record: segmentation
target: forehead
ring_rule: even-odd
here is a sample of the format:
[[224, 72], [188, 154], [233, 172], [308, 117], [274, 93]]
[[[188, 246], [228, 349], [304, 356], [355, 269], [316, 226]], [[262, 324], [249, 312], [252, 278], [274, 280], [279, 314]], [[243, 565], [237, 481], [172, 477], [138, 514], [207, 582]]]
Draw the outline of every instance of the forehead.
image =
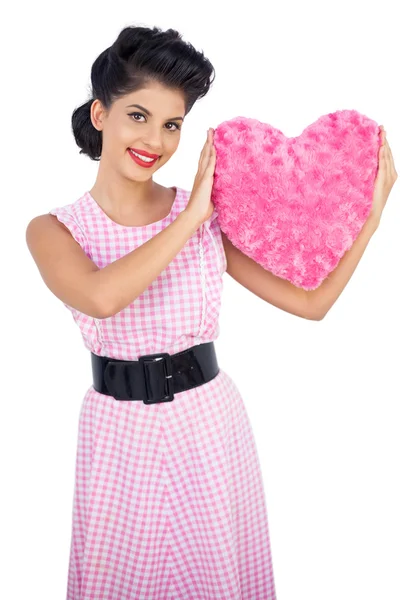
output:
[[164, 113], [173, 111], [177, 115], [184, 112], [185, 104], [183, 92], [177, 89], [172, 89], [158, 83], [147, 83], [146, 87], [126, 95], [119, 99], [119, 105], [125, 107], [131, 104], [139, 104], [145, 107], [151, 112], [155, 111]]

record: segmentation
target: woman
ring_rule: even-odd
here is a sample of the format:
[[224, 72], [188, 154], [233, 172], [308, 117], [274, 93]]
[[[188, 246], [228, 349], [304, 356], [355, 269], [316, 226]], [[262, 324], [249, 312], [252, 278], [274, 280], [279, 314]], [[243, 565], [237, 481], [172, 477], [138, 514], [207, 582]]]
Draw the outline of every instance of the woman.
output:
[[[195, 102], [209, 91], [215, 72], [210, 62], [175, 31], [126, 26], [112, 46], [100, 54], [91, 68], [92, 98], [73, 112], [72, 127], [80, 152], [100, 162], [95, 185], [75, 202], [57, 208], [32, 220], [27, 229], [27, 242], [45, 283], [71, 312], [91, 353], [93, 384], [85, 393], [80, 413], [67, 600], [157, 600], [176, 599], [272, 600], [276, 599], [265, 497], [255, 440], [242, 398], [231, 377], [218, 366], [213, 341], [217, 338], [223, 275], [230, 261], [232, 276], [262, 297], [261, 280], [267, 282], [265, 299], [277, 303], [271, 294], [284, 298], [280, 306], [307, 318], [320, 318], [316, 311], [308, 312], [304, 292], [266, 272], [232, 246], [220, 231], [210, 199], [216, 155], [209, 129], [191, 193], [180, 188], [166, 188], [153, 182], [153, 174], [172, 157], [179, 145], [182, 124]], [[355, 247], [360, 256], [365, 236]]]

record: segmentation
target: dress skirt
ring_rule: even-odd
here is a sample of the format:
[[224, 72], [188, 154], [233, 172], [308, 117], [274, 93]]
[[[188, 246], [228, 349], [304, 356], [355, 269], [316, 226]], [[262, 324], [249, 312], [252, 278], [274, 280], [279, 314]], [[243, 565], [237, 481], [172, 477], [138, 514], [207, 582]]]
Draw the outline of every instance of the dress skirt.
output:
[[232, 379], [221, 369], [215, 378], [199, 387], [177, 393], [173, 401], [148, 405], [140, 401], [121, 401], [99, 393], [91, 386], [85, 395], [80, 412], [73, 511], [73, 522], [68, 579], [67, 600], [276, 600], [266, 506], [261, 469], [252, 429], [242, 398]]

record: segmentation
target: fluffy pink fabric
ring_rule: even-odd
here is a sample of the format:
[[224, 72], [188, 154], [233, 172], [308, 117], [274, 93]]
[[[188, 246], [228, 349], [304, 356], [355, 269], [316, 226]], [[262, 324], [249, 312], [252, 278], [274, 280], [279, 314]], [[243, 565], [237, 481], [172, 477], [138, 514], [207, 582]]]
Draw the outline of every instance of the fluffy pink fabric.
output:
[[377, 174], [380, 140], [378, 123], [354, 110], [342, 110], [322, 116], [296, 137], [288, 138], [278, 129], [254, 119], [238, 117], [222, 123], [215, 129], [214, 142], [217, 154], [212, 195], [221, 229], [235, 246], [266, 269], [304, 289], [316, 289], [337, 265], [341, 257], [352, 245], [370, 213], [375, 178]]

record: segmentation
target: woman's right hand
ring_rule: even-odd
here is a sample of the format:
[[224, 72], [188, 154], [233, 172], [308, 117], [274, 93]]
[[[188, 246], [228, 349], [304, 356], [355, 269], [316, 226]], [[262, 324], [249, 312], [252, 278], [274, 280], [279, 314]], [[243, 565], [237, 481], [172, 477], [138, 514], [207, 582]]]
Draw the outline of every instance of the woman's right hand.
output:
[[213, 140], [214, 131], [211, 127], [207, 133], [207, 139], [200, 156], [198, 170], [194, 182], [190, 197], [186, 207], [184, 210], [193, 214], [200, 225], [212, 215], [214, 209], [214, 205], [210, 200], [214, 177], [214, 173], [216, 161], [216, 152]]

